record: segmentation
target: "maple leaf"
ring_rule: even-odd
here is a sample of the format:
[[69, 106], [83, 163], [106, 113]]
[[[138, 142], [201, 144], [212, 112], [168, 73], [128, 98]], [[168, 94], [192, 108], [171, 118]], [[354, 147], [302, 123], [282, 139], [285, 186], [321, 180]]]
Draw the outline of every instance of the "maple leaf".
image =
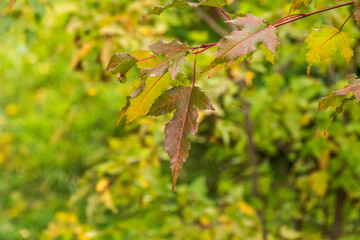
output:
[[[294, 0], [292, 5], [290, 8], [290, 13], [299, 10], [301, 10], [309, 6], [313, 1], [314, 0]], [[340, 1], [338, 0], [315, 0], [315, 9], [318, 9], [324, 7], [325, 3], [329, 2], [332, 3], [337, 3]]]
[[354, 96], [347, 98], [340, 98], [334, 95], [334, 91], [333, 93], [331, 93], [326, 97], [321, 98], [319, 104], [317, 111], [315, 115], [320, 112], [327, 110], [330, 107], [335, 108], [331, 117], [331, 120], [327, 128], [324, 133], [325, 136], [327, 134], [327, 130], [331, 123], [335, 118], [337, 116], [342, 113], [344, 107], [347, 103], [352, 102], [355, 98]]
[[111, 58], [107, 67], [105, 71], [108, 71], [114, 74], [119, 73], [119, 78], [118, 80], [122, 83], [126, 83], [126, 78], [125, 74], [138, 62], [138, 59], [131, 54], [126, 52], [124, 53], [117, 53], [111, 57]]
[[153, 54], [147, 51], [143, 51], [139, 50], [140, 51], [135, 51], [128, 53], [129, 52], [117, 53], [112, 56], [107, 67], [105, 71], [110, 72], [114, 74], [118, 74], [118, 80], [122, 83], [126, 83], [127, 77], [126, 79], [126, 74], [132, 67], [136, 66], [140, 68], [152, 68], [156, 66], [162, 62], [158, 59]]
[[189, 46], [185, 43], [181, 43], [175, 40], [169, 43], [165, 42], [162, 40], [150, 45], [150, 49], [154, 52], [160, 55], [165, 55], [166, 59], [156, 66], [152, 68], [146, 68], [142, 70], [139, 76], [141, 78], [145, 78], [149, 76], [156, 77], [165, 74], [168, 70], [172, 76], [172, 80], [174, 80], [180, 71], [185, 59], [186, 54], [189, 52]]
[[313, 1], [311, 0], [294, 0], [294, 1], [291, 7], [290, 6], [290, 11], [288, 12], [291, 12], [302, 9], [305, 7], [306, 7]]
[[[130, 53], [139, 60], [136, 64], [137, 67], [141, 69], [146, 68], [152, 68], [161, 63], [161, 59], [158, 58], [154, 56], [151, 52], [142, 50], [131, 51]], [[146, 61], [143, 60], [145, 59]]]
[[358, 104], [360, 101], [360, 80], [357, 80], [349, 84], [343, 89], [336, 91], [335, 91], [332, 93], [336, 96], [343, 96], [349, 94], [351, 92], [353, 92], [353, 94], [355, 97]]
[[357, 23], [357, 25], [359, 25], [360, 27], [360, 4], [358, 4], [357, 8], [354, 14], [354, 17]]
[[[341, 113], [342, 113], [344, 107], [347, 103], [352, 102], [355, 98], [358, 104], [360, 101], [360, 80], [354, 75], [349, 75], [347, 76], [349, 83], [344, 89], [343, 89], [336, 91], [331, 92], [329, 95], [320, 99], [318, 107], [315, 116], [320, 112], [327, 110], [330, 107], [335, 108], [331, 118], [331, 123], [335, 118], [335, 117]], [[343, 97], [351, 92], [353, 92], [353, 95], [347, 98]], [[327, 131], [327, 129], [324, 134], [325, 136]]]
[[230, 63], [239, 58], [245, 55], [256, 51], [258, 45], [262, 44], [268, 49], [277, 57], [276, 49], [279, 44], [279, 40], [276, 35], [277, 31], [275, 27], [271, 25], [267, 25], [264, 19], [260, 17], [256, 17], [250, 14], [246, 14], [246, 16], [241, 18], [239, 17], [230, 21], [226, 21], [242, 29], [239, 31], [235, 30], [228, 36], [224, 38], [217, 44], [218, 48], [218, 52], [215, 56], [215, 60], [205, 69], [201, 72], [205, 72], [213, 68], [217, 65], [223, 63], [229, 62]]
[[175, 87], [163, 93], [155, 102], [151, 108], [148, 115], [157, 116], [175, 111], [172, 120], [166, 124], [165, 131], [164, 149], [169, 155], [171, 159], [170, 161], [170, 165], [172, 172], [172, 191], [174, 190], [180, 171], [189, 154], [190, 144], [188, 140], [188, 135], [190, 134], [195, 135], [198, 129], [198, 125], [197, 121], [198, 115], [198, 110], [215, 110], [210, 100], [200, 88], [196, 87], [180, 87]]
[[340, 52], [341, 55], [345, 57], [347, 64], [349, 63], [353, 55], [352, 46], [352, 40], [347, 34], [343, 32], [339, 32], [336, 28], [323, 25], [321, 30], [313, 30], [308, 36], [305, 40], [307, 44], [308, 51], [306, 59], [308, 63], [307, 73], [309, 77], [311, 67], [313, 63], [317, 63], [329, 60], [334, 56], [336, 52]]
[[332, 93], [327, 96], [320, 99], [318, 107], [316, 112], [315, 115], [320, 112], [325, 111], [330, 107], [336, 107], [338, 103], [337, 100], [336, 96], [332, 95], [334, 94]]
[[17, 0], [12, 0], [9, 7], [9, 11], [11, 11], [13, 7]]
[[150, 108], [156, 99], [160, 96], [162, 92], [166, 90], [170, 84], [171, 78], [169, 73], [164, 74], [158, 77], [148, 77], [143, 84], [144, 86], [139, 86], [143, 88], [140, 94], [133, 95], [134, 98], [130, 99], [130, 103], [128, 108], [126, 112], [127, 112], [127, 124], [139, 117], [147, 114]]
[[197, 7], [200, 5], [216, 7], [220, 8], [226, 4], [226, 0], [200, 0], [196, 1], [184, 0], [174, 0], [170, 2], [163, 6], [158, 6], [156, 7], [147, 14], [150, 14], [159, 15], [164, 11], [167, 9], [171, 8], [186, 7]]

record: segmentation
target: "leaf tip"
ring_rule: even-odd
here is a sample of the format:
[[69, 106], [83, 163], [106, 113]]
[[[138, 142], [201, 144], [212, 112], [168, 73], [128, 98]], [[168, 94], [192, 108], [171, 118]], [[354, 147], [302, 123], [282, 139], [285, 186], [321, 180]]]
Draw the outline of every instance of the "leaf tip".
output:
[[179, 174], [180, 169], [178, 168], [174, 169], [172, 169], [172, 189], [171, 191], [173, 192], [175, 188]]

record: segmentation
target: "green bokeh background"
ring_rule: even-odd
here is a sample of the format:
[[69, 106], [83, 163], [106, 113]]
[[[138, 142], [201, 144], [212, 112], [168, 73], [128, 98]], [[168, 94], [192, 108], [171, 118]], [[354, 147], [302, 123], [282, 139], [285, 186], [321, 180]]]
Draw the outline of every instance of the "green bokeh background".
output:
[[[0, 240], [24, 239], [62, 240], [81, 239], [224, 239], [259, 240], [265, 230], [269, 239], [336, 239], [351, 240], [360, 239], [360, 141], [359, 105], [347, 104], [343, 113], [331, 123], [327, 135], [322, 134], [331, 122], [331, 110], [318, 114], [313, 120], [319, 100], [331, 91], [345, 86], [347, 73], [359, 73], [359, 32], [353, 18], [343, 28], [354, 40], [355, 57], [348, 66], [340, 56], [328, 64], [314, 65], [310, 77], [306, 76], [306, 45], [303, 38], [314, 28], [318, 29], [324, 24], [339, 28], [352, 11], [354, 7], [341, 8], [279, 27], [280, 47], [278, 51], [279, 59], [273, 65], [265, 60], [260, 51], [244, 62], [234, 64], [208, 79], [208, 73], [199, 74], [212, 60], [216, 48], [199, 55], [197, 85], [201, 86], [212, 100], [217, 111], [200, 113], [199, 133], [190, 138], [192, 147], [189, 158], [182, 171], [175, 192], [171, 193], [171, 175], [168, 156], [162, 147], [164, 125], [172, 116], [156, 118], [147, 117], [139, 119], [127, 126], [116, 127], [117, 118], [137, 80], [137, 70], [129, 71], [128, 84], [122, 85], [116, 81], [116, 77], [104, 71], [112, 53], [148, 49], [147, 45], [162, 39], [168, 41], [177, 39], [194, 47], [202, 43], [216, 42], [231, 30], [218, 10], [207, 7], [196, 9], [171, 9], [158, 16], [146, 16], [148, 10], [167, 1], [147, 0], [126, 1], [122, 0], [19, 0], [11, 12], [7, 12], [9, 2], [1, 0], [0, 7]], [[287, 14], [292, 2], [283, 0], [261, 1], [229, 1], [225, 11], [240, 14], [250, 13], [264, 18], [271, 24]], [[252, 189], [254, 167], [249, 159], [255, 156], [259, 196]], [[193, 56], [188, 56], [183, 71], [191, 78], [192, 72]], [[249, 145], [254, 145], [254, 154], [249, 154]], [[335, 2], [328, 0], [324, 6], [331, 6]], [[312, 4], [305, 12], [314, 9]], [[336, 232], [340, 225], [341, 235]]]

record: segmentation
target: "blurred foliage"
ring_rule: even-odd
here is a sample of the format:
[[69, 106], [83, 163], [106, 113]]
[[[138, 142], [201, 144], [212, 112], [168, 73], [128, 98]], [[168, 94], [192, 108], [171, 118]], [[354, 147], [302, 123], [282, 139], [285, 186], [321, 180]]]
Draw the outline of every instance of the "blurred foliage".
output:
[[[303, 41], [306, 34], [324, 24], [339, 28], [352, 11], [351, 6], [339, 9], [279, 27], [281, 45], [274, 66], [257, 53], [249, 60], [222, 70], [209, 79], [204, 74], [196, 83], [203, 88], [214, 104], [216, 111], [212, 113], [202, 113], [198, 136], [191, 137], [192, 147], [187, 164], [183, 168], [175, 192], [171, 194], [171, 176], [167, 154], [162, 150], [163, 124], [170, 116], [159, 118], [142, 118], [127, 126], [115, 127], [120, 111], [135, 86], [131, 84], [137, 73], [129, 71], [127, 85], [120, 85], [114, 77], [104, 71], [111, 55], [118, 52], [148, 49], [147, 45], [161, 39], [169, 41], [177, 39], [192, 46], [219, 41], [221, 32], [230, 32], [230, 28], [216, 9], [209, 7], [194, 9], [170, 9], [158, 16], [146, 16], [147, 11], [167, 1], [147, 0], [121, 1], [109, 0], [55, 0], [23, 1], [16, 2], [12, 12], [7, 13], [9, 1], [1, 1], [0, 76], [0, 239], [8, 240], [19, 239], [82, 239], [260, 239], [265, 224], [268, 239], [333, 239], [340, 225], [343, 240], [359, 239], [360, 233], [360, 154], [360, 117], [358, 104], [347, 104], [342, 115], [337, 116], [330, 126], [326, 138], [322, 135], [330, 122], [331, 112], [319, 113], [313, 120], [319, 100], [333, 89], [345, 87], [347, 73], [359, 73], [359, 63], [356, 57], [348, 66], [342, 58], [335, 58], [330, 66], [313, 66], [311, 78], [306, 76], [306, 45]], [[228, 0], [227, 11], [240, 14], [248, 13], [265, 18], [270, 24], [286, 15], [292, 3], [284, 0], [262, 1]], [[355, 56], [359, 54], [359, 33], [352, 19], [344, 28], [345, 32], [355, 40]], [[213, 59], [213, 48], [198, 57], [199, 68], [204, 69]], [[253, 194], [254, 166], [250, 158], [255, 158], [259, 193]], [[193, 56], [188, 56], [188, 65], [184, 70], [191, 77]]]

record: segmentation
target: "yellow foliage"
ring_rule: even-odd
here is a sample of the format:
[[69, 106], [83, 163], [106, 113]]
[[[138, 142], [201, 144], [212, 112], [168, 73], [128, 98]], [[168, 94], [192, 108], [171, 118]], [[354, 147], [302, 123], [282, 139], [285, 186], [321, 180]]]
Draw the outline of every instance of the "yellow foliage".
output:
[[347, 63], [349, 63], [353, 55], [352, 46], [352, 40], [346, 33], [342, 32], [335, 28], [323, 25], [322, 29], [318, 30], [313, 30], [306, 39], [308, 51], [307, 56], [308, 67], [307, 72], [308, 76], [310, 74], [310, 70], [313, 63], [318, 63], [331, 60], [334, 56], [337, 51], [345, 58]]
[[96, 185], [96, 188], [95, 188], [97, 192], [102, 192], [107, 188], [109, 184], [109, 180], [105, 178], [103, 178], [99, 180]]
[[146, 179], [145, 177], [141, 176], [140, 175], [140, 179], [139, 179], [141, 187], [145, 189], [149, 187], [150, 184], [149, 183]]
[[254, 72], [250, 71], [247, 71], [245, 74], [245, 82], [247, 86], [251, 86], [253, 82], [254, 77], [256, 76]]
[[200, 221], [201, 225], [205, 227], [209, 227], [210, 225], [210, 219], [206, 216], [202, 216], [201, 218], [200, 216]]
[[58, 212], [56, 215], [56, 219], [61, 222], [68, 223], [77, 223], [78, 221], [77, 215], [64, 212]]
[[118, 211], [116, 207], [113, 202], [111, 193], [109, 189], [108, 189], [102, 193], [100, 197], [102, 201], [108, 209], [112, 211], [114, 213], [118, 213]]
[[91, 41], [93, 42], [86, 43], [84, 44], [77, 54], [78, 55], [75, 55], [70, 64], [70, 66], [72, 69], [76, 67], [81, 60], [88, 55], [91, 50], [96, 46], [96, 41]]
[[328, 188], [328, 181], [329, 177], [326, 171], [316, 171], [311, 174], [310, 180], [311, 188], [318, 196], [323, 197], [325, 194]]
[[237, 207], [239, 211], [249, 216], [255, 216], [255, 210], [247, 203], [243, 201], [239, 201], [237, 204]]
[[3, 164], [5, 161], [5, 153], [1, 152], [0, 153], [0, 164]]
[[[145, 61], [139, 61], [136, 63], [137, 67], [142, 68], [153, 68], [162, 62], [161, 61], [158, 57], [154, 57], [156, 58], [152, 58]], [[131, 54], [139, 60], [144, 59], [145, 59], [155, 56], [150, 52], [148, 51], [138, 50], [136, 51], [131, 52]]]
[[146, 87], [142, 93], [136, 98], [130, 100], [130, 106], [127, 112], [127, 123], [131, 122], [138, 117], [145, 115], [149, 112], [151, 105], [154, 103], [155, 99], [159, 97], [163, 91], [167, 89], [170, 83], [171, 78], [169, 72], [164, 75], [159, 77], [148, 77], [146, 81]]
[[12, 116], [17, 114], [18, 112], [18, 108], [16, 104], [9, 104], [7, 105], [5, 110], [6, 110], [7, 115]]
[[96, 88], [88, 88], [87, 91], [86, 91], [89, 96], [93, 97], [97, 96], [98, 92]]

